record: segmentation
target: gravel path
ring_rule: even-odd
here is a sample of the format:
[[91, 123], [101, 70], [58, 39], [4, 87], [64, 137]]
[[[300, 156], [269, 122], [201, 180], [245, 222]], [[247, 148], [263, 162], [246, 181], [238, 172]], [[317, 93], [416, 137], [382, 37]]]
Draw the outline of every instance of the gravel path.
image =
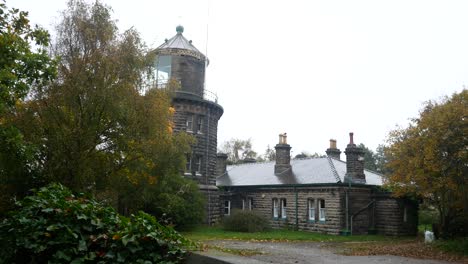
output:
[[208, 256], [231, 263], [253, 264], [270, 263], [293, 264], [315, 263], [330, 264], [359, 264], [363, 263], [396, 264], [410, 263], [421, 264], [435, 264], [450, 263], [445, 261], [415, 259], [389, 255], [381, 256], [346, 256], [335, 254], [331, 247], [323, 246], [327, 244], [315, 242], [255, 242], [231, 240], [218, 240], [214, 241], [205, 241], [204, 243], [212, 246], [226, 248], [224, 249], [251, 250], [256, 251], [258, 254], [246, 257], [211, 249], [200, 254]]

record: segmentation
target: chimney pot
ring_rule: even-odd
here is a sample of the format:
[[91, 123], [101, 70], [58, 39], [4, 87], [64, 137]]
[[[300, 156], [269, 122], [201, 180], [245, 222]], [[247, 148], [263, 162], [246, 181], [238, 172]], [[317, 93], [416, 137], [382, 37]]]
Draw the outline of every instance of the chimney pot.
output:
[[351, 132], [349, 134], [350, 139], [350, 143], [348, 144], [354, 144], [353, 136], [354, 134], [355, 133]]
[[280, 134], [279, 135], [279, 144], [287, 144], [287, 133], [282, 133]]
[[326, 151], [327, 156], [340, 160], [340, 156], [341, 152], [338, 148], [337, 150], [337, 146], [336, 142], [338, 142], [334, 139], [330, 139], [330, 146]]
[[336, 142], [338, 142], [334, 139], [330, 139], [330, 149], [336, 149], [337, 148], [336, 145], [337, 147]]

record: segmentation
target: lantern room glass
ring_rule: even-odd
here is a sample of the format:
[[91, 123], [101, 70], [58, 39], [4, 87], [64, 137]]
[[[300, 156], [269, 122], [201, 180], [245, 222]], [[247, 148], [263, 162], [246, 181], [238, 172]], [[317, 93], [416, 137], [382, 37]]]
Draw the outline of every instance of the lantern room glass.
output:
[[168, 82], [171, 77], [171, 71], [172, 57], [168, 55], [162, 55], [157, 58], [156, 72], [156, 79], [157, 87], [162, 88], [164, 88]]

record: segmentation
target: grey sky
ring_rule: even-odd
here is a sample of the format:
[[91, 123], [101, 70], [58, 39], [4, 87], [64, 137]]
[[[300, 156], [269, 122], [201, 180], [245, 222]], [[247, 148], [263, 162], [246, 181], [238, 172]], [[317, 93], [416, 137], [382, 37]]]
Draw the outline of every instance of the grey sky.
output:
[[[461, 91], [468, 81], [468, 1], [393, 0], [389, 1], [370, 0], [352, 1], [347, 0], [299, 1], [247, 1], [243, 0], [227, 1], [198, 1], [104, 0], [113, 8], [120, 30], [135, 27], [150, 47], [156, 47], [175, 34], [175, 27], [181, 23], [185, 28], [184, 34], [201, 51], [206, 52], [207, 24], [208, 28], [208, 56], [210, 60], [207, 75], [207, 89], [216, 92], [225, 112], [219, 123], [218, 143], [234, 138], [252, 138], [255, 151], [263, 153], [267, 145], [275, 146], [280, 132], [287, 132], [294, 156], [302, 151], [324, 153], [330, 138], [338, 139], [338, 148], [344, 150], [348, 140], [348, 132], [354, 131], [356, 143], [363, 143], [372, 149], [383, 143], [387, 133], [397, 125], [406, 126], [409, 118], [417, 116], [423, 102]], [[65, 1], [49, 0], [37, 1], [7, 0], [7, 6], [29, 11], [31, 20], [51, 30], [58, 17], [58, 11], [65, 8]]]

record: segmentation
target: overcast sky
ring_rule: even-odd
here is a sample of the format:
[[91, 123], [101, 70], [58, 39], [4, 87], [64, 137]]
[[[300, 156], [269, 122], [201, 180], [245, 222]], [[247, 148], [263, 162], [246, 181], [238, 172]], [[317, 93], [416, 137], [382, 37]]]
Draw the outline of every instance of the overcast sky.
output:
[[[393, 0], [389, 1], [368, 0], [278, 1], [166, 0], [104, 0], [112, 7], [121, 32], [133, 26], [139, 31], [149, 47], [157, 47], [176, 33], [175, 28], [179, 23], [185, 27], [184, 35], [200, 50], [208, 55], [210, 62], [207, 73], [207, 89], [216, 92], [225, 111], [219, 123], [218, 145], [231, 138], [252, 139], [254, 149], [262, 154], [267, 145], [274, 146], [278, 141], [278, 133], [287, 132], [294, 156], [302, 151], [324, 153], [330, 138], [338, 139], [338, 148], [344, 151], [351, 131], [355, 133], [355, 142], [364, 144], [372, 149], [383, 143], [389, 131], [397, 125], [406, 126], [410, 118], [417, 116], [423, 102], [461, 91], [468, 81], [468, 1]], [[53, 24], [58, 21], [59, 11], [65, 9], [66, 1], [50, 0], [7, 0], [7, 6], [29, 11], [32, 23], [39, 24], [53, 32]]]

